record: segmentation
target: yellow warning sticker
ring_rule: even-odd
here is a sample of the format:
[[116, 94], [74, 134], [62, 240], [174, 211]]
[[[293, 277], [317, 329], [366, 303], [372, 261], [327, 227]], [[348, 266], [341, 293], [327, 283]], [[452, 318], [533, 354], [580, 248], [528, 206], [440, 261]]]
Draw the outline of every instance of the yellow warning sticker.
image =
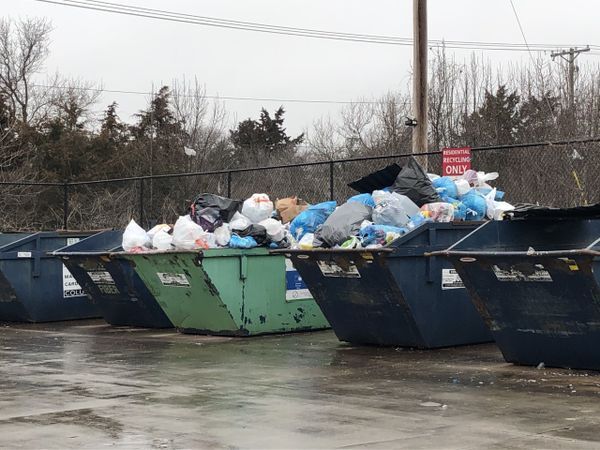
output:
[[373, 256], [372, 253], [364, 252], [360, 255], [366, 260], [373, 260]]
[[565, 262], [568, 266], [571, 271], [578, 271], [579, 269], [577, 262], [575, 260], [567, 258], [558, 258], [561, 260]]

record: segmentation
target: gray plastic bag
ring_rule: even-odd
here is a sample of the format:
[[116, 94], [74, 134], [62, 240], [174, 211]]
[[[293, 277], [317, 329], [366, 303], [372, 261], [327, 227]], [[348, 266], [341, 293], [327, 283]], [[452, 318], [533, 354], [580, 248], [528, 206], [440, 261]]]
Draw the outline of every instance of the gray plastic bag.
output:
[[342, 205], [338, 208], [329, 216], [325, 222], [315, 233], [315, 240], [321, 241], [325, 246], [332, 247], [341, 244], [351, 237], [357, 235], [361, 224], [365, 220], [370, 220], [372, 215], [372, 208], [362, 203], [356, 202], [350, 202]]

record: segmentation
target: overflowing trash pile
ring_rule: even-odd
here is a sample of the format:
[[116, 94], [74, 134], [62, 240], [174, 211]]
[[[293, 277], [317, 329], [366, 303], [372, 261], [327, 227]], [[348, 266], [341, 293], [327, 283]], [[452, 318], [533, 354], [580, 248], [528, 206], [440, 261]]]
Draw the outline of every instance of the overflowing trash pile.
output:
[[[379, 186], [370, 192], [363, 192], [348, 199], [346, 203], [339, 205], [333, 200], [311, 205], [295, 197], [280, 199], [273, 202], [267, 194], [257, 193], [242, 202], [207, 193], [199, 195], [190, 206], [187, 214], [180, 217], [173, 226], [161, 223], [147, 232], [132, 220], [123, 234], [123, 249], [128, 252], [183, 250], [198, 250], [214, 248], [227, 248], [248, 249], [257, 247], [310, 249], [317, 248], [376, 248], [384, 246], [411, 230], [427, 222], [502, 220], [504, 213], [515, 208], [504, 200], [505, 193], [488, 184], [498, 178], [498, 173], [487, 173], [468, 170], [459, 178], [442, 177], [426, 173], [412, 157], [407, 165], [400, 168], [391, 186]], [[376, 182], [365, 185], [372, 187], [382, 182], [381, 177], [373, 177]]]

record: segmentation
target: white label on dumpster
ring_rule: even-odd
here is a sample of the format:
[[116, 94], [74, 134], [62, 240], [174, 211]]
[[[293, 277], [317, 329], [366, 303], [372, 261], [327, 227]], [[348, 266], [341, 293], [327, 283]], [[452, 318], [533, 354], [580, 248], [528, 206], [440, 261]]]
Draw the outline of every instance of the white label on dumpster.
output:
[[455, 269], [442, 269], [442, 290], [458, 289], [465, 288], [465, 287], [460, 277]]
[[76, 238], [76, 237], [74, 238], [67, 238], [67, 246], [70, 246], [75, 244], [79, 242], [80, 240], [80, 238]]
[[310, 292], [290, 259], [286, 258], [285, 260], [286, 268], [286, 301], [311, 299], [313, 298]]
[[327, 277], [346, 278], [361, 278], [361, 276], [356, 265], [349, 265], [347, 269], [341, 267], [332, 261], [318, 261], [318, 264], [323, 276]]
[[510, 268], [510, 270], [504, 270], [495, 265], [492, 268], [494, 273], [499, 281], [508, 282], [553, 282], [550, 274], [541, 264], [537, 264], [534, 271], [532, 273], [526, 274], [514, 268]]
[[32, 256], [32, 252], [17, 252], [17, 257], [20, 258], [31, 258]]
[[158, 278], [164, 286], [175, 287], [190, 287], [190, 284], [185, 274], [173, 273], [157, 273]]
[[81, 287], [66, 267], [63, 265], [62, 273], [63, 279], [63, 298], [70, 298], [85, 297], [86, 295]]
[[108, 271], [89, 271], [88, 274], [91, 280], [96, 284], [110, 284], [114, 285], [115, 284], [114, 280]]

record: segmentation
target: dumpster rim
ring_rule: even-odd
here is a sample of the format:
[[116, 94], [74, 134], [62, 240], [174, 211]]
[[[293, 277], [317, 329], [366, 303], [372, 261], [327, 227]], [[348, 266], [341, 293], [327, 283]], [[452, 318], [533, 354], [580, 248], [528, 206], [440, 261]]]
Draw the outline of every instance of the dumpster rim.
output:
[[584, 248], [582, 249], [565, 250], [543, 251], [536, 251], [532, 252], [524, 251], [509, 251], [505, 252], [497, 251], [460, 251], [446, 250], [428, 253], [424, 256], [442, 256], [449, 257], [454, 256], [458, 257], [463, 256], [481, 256], [485, 257], [490, 256], [513, 256], [532, 257], [549, 256], [554, 257], [579, 255], [586, 256], [600, 256], [600, 251], [593, 250], [588, 248]]

